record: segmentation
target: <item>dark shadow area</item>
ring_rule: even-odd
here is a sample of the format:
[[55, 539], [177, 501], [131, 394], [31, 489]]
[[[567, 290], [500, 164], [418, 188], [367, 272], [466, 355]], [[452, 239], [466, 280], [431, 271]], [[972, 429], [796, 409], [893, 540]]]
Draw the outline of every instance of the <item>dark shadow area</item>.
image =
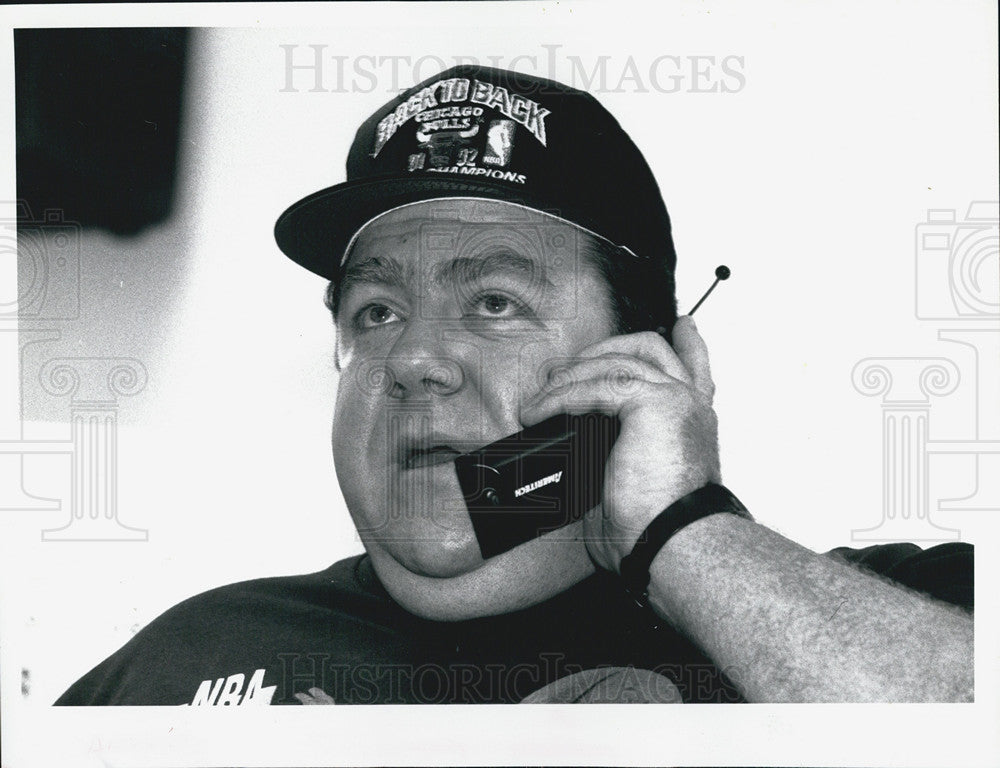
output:
[[[72, 394], [54, 395], [46, 372], [60, 360], [71, 360], [75, 370], [104, 365], [109, 371], [122, 364], [147, 371], [151, 382], [136, 405], [149, 402], [164, 374], [157, 368], [190, 263], [190, 226], [179, 213], [186, 197], [182, 141], [185, 90], [191, 78], [188, 63], [198, 32], [183, 28], [51, 28], [14, 30], [17, 205], [8, 205], [0, 222], [0, 235], [17, 227], [17, 306], [0, 306], [0, 316], [18, 316], [22, 420], [64, 422], [70, 401], [87, 397], [84, 385]], [[121, 411], [124, 421], [133, 418], [135, 404]]]
[[186, 29], [15, 29], [16, 146], [18, 197], [38, 216], [45, 209], [60, 208], [64, 220], [78, 222], [83, 228], [99, 227], [118, 235], [132, 235], [169, 217], [174, 195], [184, 74], [189, 35]]

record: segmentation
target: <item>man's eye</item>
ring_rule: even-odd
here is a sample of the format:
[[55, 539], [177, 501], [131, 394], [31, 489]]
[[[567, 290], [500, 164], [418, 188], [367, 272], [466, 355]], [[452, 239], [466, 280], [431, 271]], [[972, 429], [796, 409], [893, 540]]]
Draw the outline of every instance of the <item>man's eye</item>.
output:
[[381, 304], [374, 304], [366, 307], [359, 312], [355, 321], [358, 328], [365, 329], [370, 328], [395, 322], [401, 319], [393, 310], [386, 306]]
[[496, 293], [480, 294], [471, 304], [473, 311], [467, 314], [499, 318], [517, 317], [525, 314], [526, 308], [522, 303], [510, 297]]

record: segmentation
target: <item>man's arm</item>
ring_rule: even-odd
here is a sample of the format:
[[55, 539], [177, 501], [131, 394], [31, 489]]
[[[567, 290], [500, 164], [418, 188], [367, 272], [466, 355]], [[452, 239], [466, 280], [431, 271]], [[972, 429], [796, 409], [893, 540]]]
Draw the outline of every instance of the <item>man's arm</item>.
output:
[[[651, 564], [650, 603], [730, 675], [749, 701], [970, 701], [973, 694], [973, 630], [971, 615], [829, 557], [815, 554], [762, 526], [731, 514], [718, 514], [693, 522], [672, 536]], [[606, 466], [603, 502], [583, 519], [588, 552], [597, 565], [616, 572], [643, 530], [664, 508], [708, 483], [720, 483], [716, 417], [711, 405], [714, 392], [706, 347], [690, 318], [680, 318], [674, 328], [673, 349], [654, 333], [612, 337], [580, 352], [580, 362], [560, 370], [563, 386], [542, 391], [522, 407], [522, 422], [531, 425], [555, 413], [597, 410], [621, 418], [621, 433]]]
[[671, 538], [653, 561], [649, 594], [651, 606], [697, 644], [721, 668], [726, 670], [748, 701], [971, 701], [973, 697], [973, 620], [967, 611], [915, 592], [833, 558], [814, 553], [762, 526], [730, 514], [717, 514], [688, 525]]

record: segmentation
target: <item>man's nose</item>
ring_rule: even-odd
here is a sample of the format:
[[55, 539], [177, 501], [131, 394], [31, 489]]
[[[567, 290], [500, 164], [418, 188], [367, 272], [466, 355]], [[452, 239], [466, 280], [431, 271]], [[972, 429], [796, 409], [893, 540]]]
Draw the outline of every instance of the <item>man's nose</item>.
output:
[[402, 399], [427, 395], [446, 396], [459, 392], [467, 382], [462, 362], [452, 353], [443, 337], [443, 330], [438, 323], [416, 320], [409, 321], [396, 340], [386, 360], [386, 372], [390, 381], [387, 391], [390, 397]]

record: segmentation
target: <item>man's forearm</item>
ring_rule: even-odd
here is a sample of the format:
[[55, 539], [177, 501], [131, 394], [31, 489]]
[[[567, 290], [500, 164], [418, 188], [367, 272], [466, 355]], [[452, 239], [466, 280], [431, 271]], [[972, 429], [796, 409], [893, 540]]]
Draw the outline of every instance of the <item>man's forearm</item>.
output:
[[971, 701], [973, 696], [973, 618], [963, 610], [887, 582], [828, 556], [818, 555], [764, 527], [732, 515], [717, 514], [695, 522], [674, 535], [653, 561], [649, 591], [652, 607], [698, 644], [719, 667], [725, 669], [749, 701]]

